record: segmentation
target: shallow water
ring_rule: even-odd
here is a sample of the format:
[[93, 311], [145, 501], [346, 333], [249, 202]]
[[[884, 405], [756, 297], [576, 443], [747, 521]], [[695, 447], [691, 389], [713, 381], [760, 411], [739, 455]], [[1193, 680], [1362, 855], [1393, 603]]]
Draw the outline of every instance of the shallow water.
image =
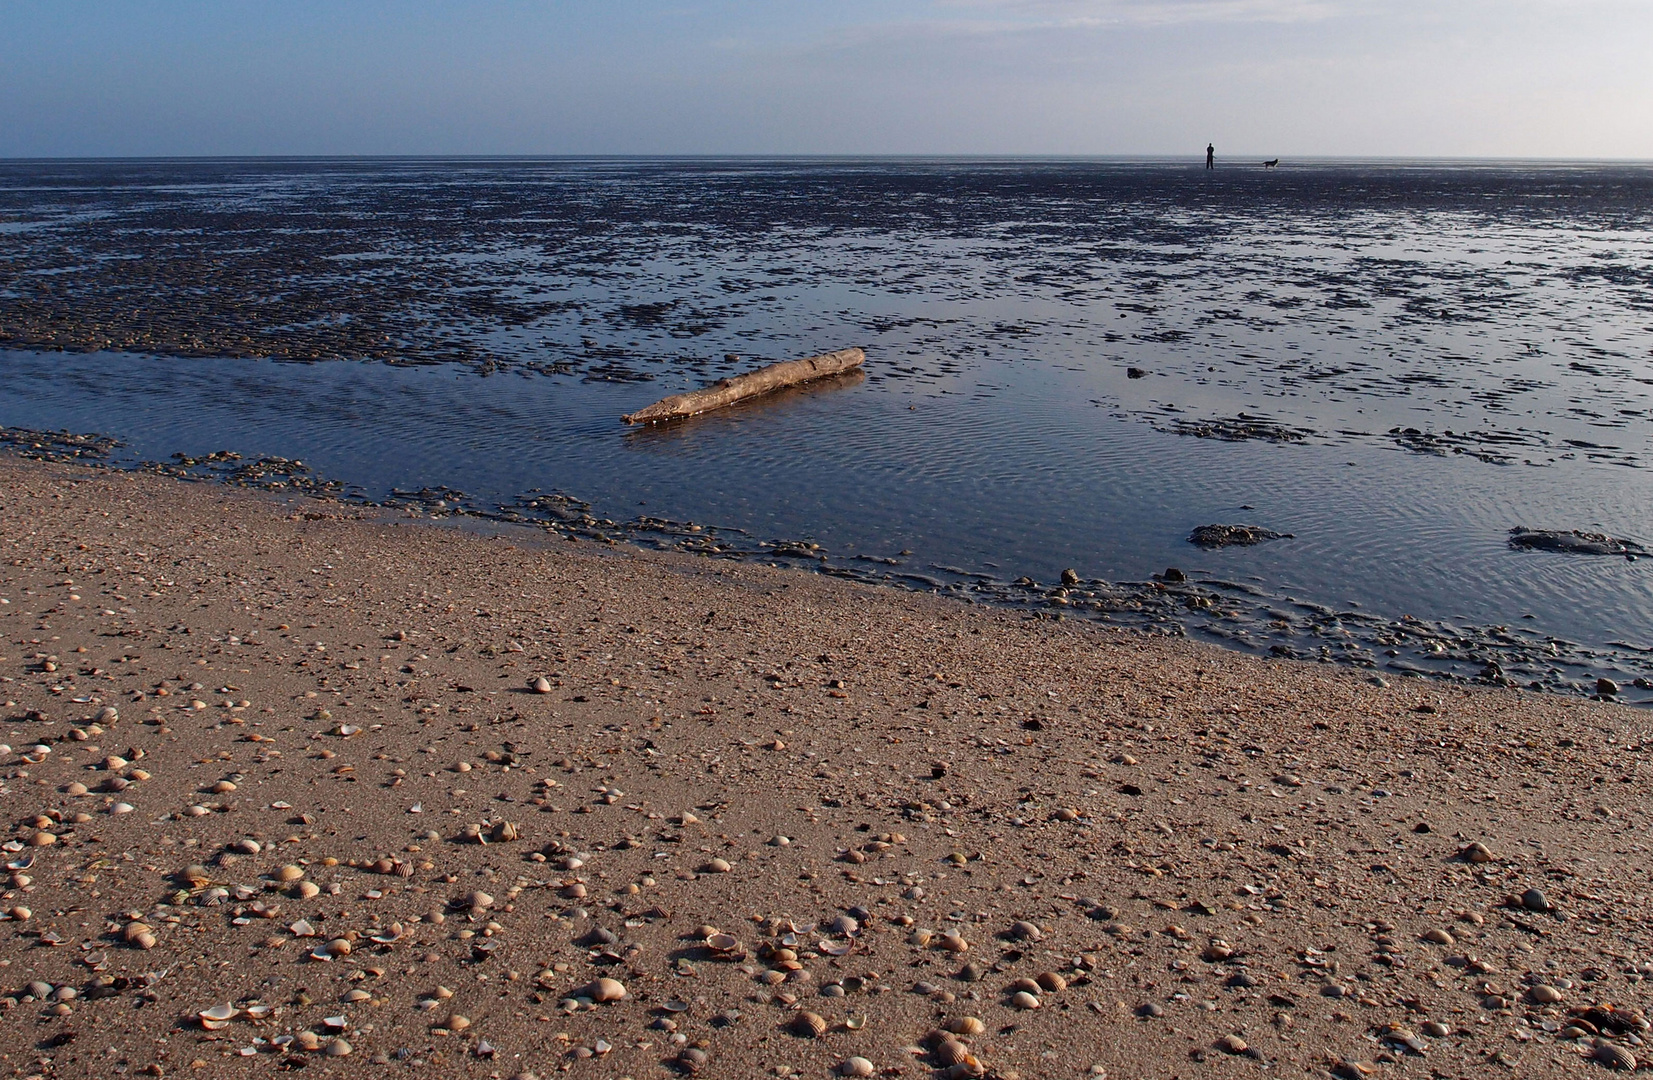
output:
[[[1203, 171], [1180, 163], [760, 161], [327, 162], [4, 164], [0, 178], [0, 425], [113, 434], [122, 463], [223, 450], [294, 458], [374, 499], [437, 486], [465, 492], [458, 506], [643, 542], [721, 548], [901, 584], [1377, 667], [1481, 676], [1490, 659], [1513, 681], [1574, 690], [1653, 674], [1653, 561], [1511, 550], [1511, 527], [1586, 529], [1653, 543], [1649, 435], [1653, 421], [1653, 168], [1355, 163]], [[625, 430], [617, 414], [729, 371], [852, 344], [868, 349], [867, 376], [657, 430]], [[1247, 548], [1196, 549], [1188, 533], [1210, 523], [1255, 524], [1293, 536]], [[526, 505], [531, 491], [567, 493], [591, 509]], [[1066, 596], [1052, 595], [1063, 568], [1086, 579]], [[1152, 581], [1168, 565], [1188, 572], [1189, 585]]]

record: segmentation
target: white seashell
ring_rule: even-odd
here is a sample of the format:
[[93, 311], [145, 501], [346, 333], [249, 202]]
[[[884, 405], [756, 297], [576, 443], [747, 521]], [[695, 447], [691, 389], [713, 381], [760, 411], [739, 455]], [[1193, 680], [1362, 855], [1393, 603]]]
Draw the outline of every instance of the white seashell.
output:
[[315, 936], [316, 931], [312, 925], [306, 920], [300, 919], [294, 923], [289, 927], [289, 931], [296, 937], [310, 937]]
[[135, 808], [130, 803], [122, 802], [117, 802], [110, 807], [108, 812], [113, 815], [120, 815], [133, 812]]

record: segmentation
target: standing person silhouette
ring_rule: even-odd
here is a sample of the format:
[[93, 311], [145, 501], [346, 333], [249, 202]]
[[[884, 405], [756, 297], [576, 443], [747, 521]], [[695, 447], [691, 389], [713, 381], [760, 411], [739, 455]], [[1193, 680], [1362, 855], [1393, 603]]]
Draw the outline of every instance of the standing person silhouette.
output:
[[1214, 169], [1214, 144], [1208, 144], [1206, 151], [1206, 169]]

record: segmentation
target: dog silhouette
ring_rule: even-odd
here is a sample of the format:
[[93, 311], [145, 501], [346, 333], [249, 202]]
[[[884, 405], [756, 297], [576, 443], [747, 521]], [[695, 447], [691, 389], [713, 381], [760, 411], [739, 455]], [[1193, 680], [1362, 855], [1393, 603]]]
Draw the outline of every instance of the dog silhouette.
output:
[[1266, 161], [1263, 164], [1265, 168], [1273, 168], [1277, 167], [1279, 163], [1279, 159], [1277, 158], [1272, 160]]

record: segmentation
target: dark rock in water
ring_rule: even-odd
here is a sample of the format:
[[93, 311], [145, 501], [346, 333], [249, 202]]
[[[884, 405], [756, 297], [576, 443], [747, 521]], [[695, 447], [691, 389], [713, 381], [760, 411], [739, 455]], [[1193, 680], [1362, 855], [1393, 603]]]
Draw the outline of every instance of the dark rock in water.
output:
[[1080, 584], [1080, 578], [1076, 571], [1071, 568], [1062, 570], [1060, 578], [1061, 582], [1064, 586], [1075, 586]]
[[1613, 696], [1619, 693], [1620, 687], [1618, 683], [1610, 678], [1603, 677], [1597, 679], [1597, 693], [1604, 697], [1608, 697]]
[[1140, 379], [1145, 377], [1148, 373], [1142, 369], [1134, 367], [1127, 368], [1127, 377], [1131, 379]]
[[1166, 570], [1161, 576], [1165, 582], [1176, 583], [1187, 582], [1186, 574], [1178, 568], [1172, 567]]
[[1535, 550], [1574, 554], [1636, 556], [1648, 554], [1648, 550], [1635, 541], [1610, 537], [1604, 534], [1581, 531], [1539, 530], [1516, 527], [1510, 530], [1510, 546], [1520, 550]]
[[1274, 539], [1293, 538], [1293, 534], [1280, 533], [1252, 525], [1227, 525], [1218, 524], [1201, 526], [1194, 529], [1188, 541], [1203, 548], [1217, 548], [1229, 546], [1247, 546]]

